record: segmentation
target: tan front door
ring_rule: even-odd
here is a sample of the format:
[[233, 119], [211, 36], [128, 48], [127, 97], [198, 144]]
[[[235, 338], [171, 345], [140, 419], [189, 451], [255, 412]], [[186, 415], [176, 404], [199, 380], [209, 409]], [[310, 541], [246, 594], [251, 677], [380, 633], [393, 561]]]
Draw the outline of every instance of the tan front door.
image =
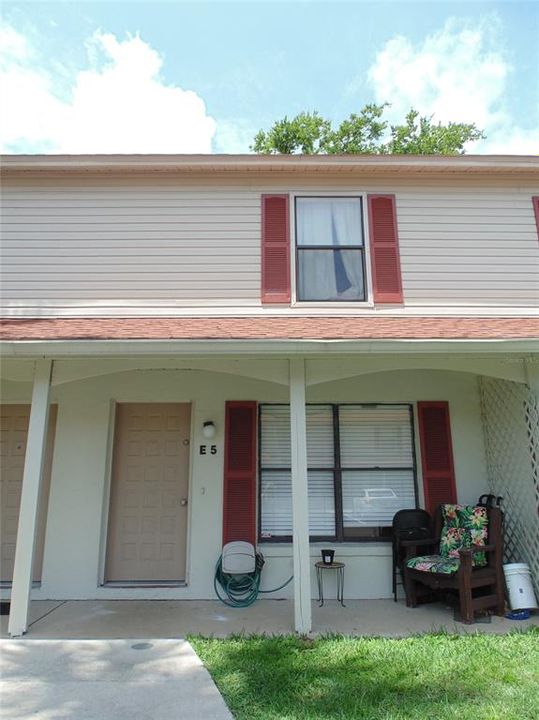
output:
[[[0, 485], [1, 491], [0, 530], [0, 581], [8, 583], [12, 582], [24, 466], [30, 411], [30, 405], [2, 405], [0, 415]], [[43, 482], [38, 513], [37, 540], [34, 562], [33, 580], [38, 583], [41, 579], [45, 534], [57, 411], [57, 405], [50, 406], [48, 433]]]
[[190, 423], [190, 405], [166, 403], [159, 404], [125, 403], [117, 404], [110, 505], [107, 555], [105, 578], [108, 582], [159, 582], [184, 581], [185, 575]]

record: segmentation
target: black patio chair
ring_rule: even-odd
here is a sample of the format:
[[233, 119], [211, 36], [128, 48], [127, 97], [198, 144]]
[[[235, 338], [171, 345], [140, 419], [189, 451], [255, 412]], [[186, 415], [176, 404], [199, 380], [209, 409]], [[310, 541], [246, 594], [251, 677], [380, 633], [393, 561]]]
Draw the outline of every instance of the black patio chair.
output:
[[392, 588], [395, 602], [397, 602], [397, 572], [399, 572], [403, 580], [403, 567], [406, 556], [406, 550], [401, 544], [402, 541], [411, 540], [424, 540], [432, 536], [432, 519], [430, 515], [426, 510], [414, 508], [415, 509], [403, 509], [399, 511], [394, 515], [392, 523]]

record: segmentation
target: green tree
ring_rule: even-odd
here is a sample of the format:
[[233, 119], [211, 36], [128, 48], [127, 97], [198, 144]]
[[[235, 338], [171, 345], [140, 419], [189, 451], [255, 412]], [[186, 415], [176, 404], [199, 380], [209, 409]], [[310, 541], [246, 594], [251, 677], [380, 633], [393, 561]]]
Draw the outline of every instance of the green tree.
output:
[[485, 137], [484, 133], [473, 124], [454, 123], [450, 122], [446, 125], [433, 123], [432, 118], [426, 117], [420, 117], [418, 112], [412, 109], [406, 116], [404, 125], [391, 126], [391, 138], [387, 146], [387, 152], [396, 154], [441, 155], [456, 155], [465, 153], [464, 146], [467, 142], [476, 141]]
[[250, 147], [257, 153], [268, 154], [272, 153], [291, 154], [297, 153], [308, 154], [317, 154], [325, 151], [326, 144], [331, 133], [331, 122], [324, 119], [316, 112], [310, 113], [302, 112], [290, 121], [287, 117], [275, 123], [267, 133], [261, 129], [254, 139], [254, 145]]
[[334, 129], [329, 121], [316, 112], [304, 112], [291, 119], [285, 118], [274, 123], [268, 131], [259, 130], [250, 149], [259, 154], [397, 154], [452, 155], [463, 154], [465, 144], [484, 138], [484, 133], [473, 124], [457, 123], [434, 123], [432, 117], [421, 116], [413, 108], [407, 113], [403, 124], [391, 125], [382, 118], [389, 103], [380, 105], [368, 104], [358, 113], [353, 113]]

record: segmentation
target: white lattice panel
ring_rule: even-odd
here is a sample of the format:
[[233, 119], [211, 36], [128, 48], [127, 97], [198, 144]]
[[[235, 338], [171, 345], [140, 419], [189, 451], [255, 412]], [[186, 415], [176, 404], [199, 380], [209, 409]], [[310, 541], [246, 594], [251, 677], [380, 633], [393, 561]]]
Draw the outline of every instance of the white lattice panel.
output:
[[536, 592], [539, 597], [539, 409], [534, 395], [526, 385], [487, 377], [481, 377], [480, 388], [483, 424], [485, 438], [490, 492], [504, 498], [502, 507], [505, 514], [505, 561], [529, 563]]

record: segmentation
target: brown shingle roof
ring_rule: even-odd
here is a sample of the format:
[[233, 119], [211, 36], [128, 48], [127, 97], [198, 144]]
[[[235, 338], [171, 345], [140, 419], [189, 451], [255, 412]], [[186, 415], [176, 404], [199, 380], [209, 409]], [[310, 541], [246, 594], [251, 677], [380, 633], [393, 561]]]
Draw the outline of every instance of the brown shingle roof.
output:
[[539, 338], [539, 318], [441, 317], [295, 317], [286, 316], [252, 317], [109, 318], [10, 319], [0, 321], [0, 338], [6, 341], [29, 340], [126, 340], [138, 339], [163, 340], [169, 339], [216, 340], [283, 340], [292, 339], [311, 340], [446, 339], [465, 339], [478, 340]]

